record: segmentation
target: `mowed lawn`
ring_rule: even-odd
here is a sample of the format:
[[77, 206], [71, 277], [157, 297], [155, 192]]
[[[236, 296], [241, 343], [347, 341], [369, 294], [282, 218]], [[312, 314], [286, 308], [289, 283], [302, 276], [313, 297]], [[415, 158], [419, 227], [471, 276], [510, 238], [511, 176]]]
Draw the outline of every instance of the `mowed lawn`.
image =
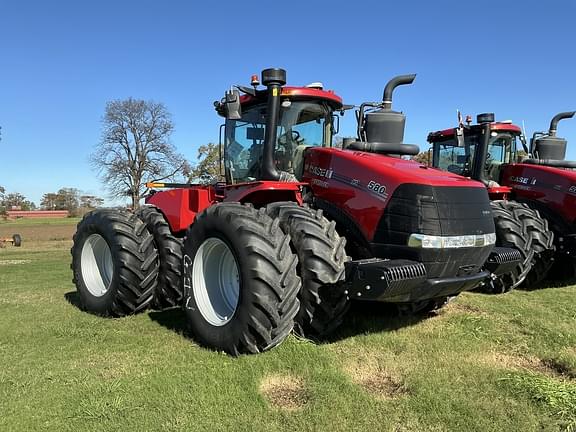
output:
[[186, 336], [184, 318], [180, 311], [149, 312], [123, 319], [105, 319], [79, 310], [69, 267], [71, 239], [77, 220], [0, 223], [0, 238], [21, 232], [24, 246], [0, 248], [0, 431], [208, 430], [213, 431], [274, 430], [381, 431], [509, 431], [576, 430], [576, 287], [568, 286], [491, 296], [466, 292], [438, 314], [419, 319], [394, 316], [384, 307], [356, 304], [342, 329], [333, 339], [319, 345], [291, 336], [282, 345], [265, 354], [234, 358], [202, 348]]

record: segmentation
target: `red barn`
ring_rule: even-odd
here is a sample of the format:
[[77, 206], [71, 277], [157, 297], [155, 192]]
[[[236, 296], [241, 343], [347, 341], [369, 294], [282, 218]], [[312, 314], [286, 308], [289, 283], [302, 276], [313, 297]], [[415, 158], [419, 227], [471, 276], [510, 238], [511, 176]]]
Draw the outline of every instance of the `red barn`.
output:
[[66, 210], [50, 210], [32, 211], [12, 210], [8, 210], [6, 215], [10, 218], [65, 218], [69, 216], [69, 212]]

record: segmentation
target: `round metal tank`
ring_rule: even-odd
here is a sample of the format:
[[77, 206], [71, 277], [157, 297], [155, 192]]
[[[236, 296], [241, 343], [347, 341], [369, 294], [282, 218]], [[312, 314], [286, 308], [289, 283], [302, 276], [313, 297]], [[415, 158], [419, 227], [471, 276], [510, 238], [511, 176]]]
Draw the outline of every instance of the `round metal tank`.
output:
[[563, 160], [565, 159], [567, 143], [566, 139], [558, 137], [550, 136], [538, 138], [536, 140], [535, 151], [539, 159], [556, 160]]
[[386, 109], [382, 109], [374, 112], [367, 113], [364, 128], [366, 135], [366, 141], [369, 142], [394, 143], [402, 143], [403, 141], [405, 124], [405, 115], [401, 113]]

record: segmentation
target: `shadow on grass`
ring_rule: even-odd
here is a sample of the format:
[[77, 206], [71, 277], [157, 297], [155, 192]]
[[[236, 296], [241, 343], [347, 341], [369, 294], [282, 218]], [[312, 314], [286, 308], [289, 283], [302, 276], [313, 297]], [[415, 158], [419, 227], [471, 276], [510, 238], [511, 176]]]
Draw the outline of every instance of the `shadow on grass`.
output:
[[437, 312], [405, 315], [407, 314], [401, 314], [396, 306], [386, 303], [353, 301], [342, 325], [333, 333], [322, 339], [317, 341], [319, 343], [330, 343], [356, 336], [362, 334], [370, 334], [391, 331], [415, 325], [429, 318], [436, 316]]
[[[415, 325], [428, 318], [437, 315], [433, 312], [420, 315], [400, 315], [395, 307], [381, 303], [363, 302], [353, 302], [351, 307], [344, 320], [343, 324], [333, 333], [321, 339], [316, 339], [315, 342], [320, 344], [325, 343], [331, 343], [362, 334], [376, 333], [394, 330]], [[184, 311], [179, 308], [174, 308], [162, 311], [152, 311], [147, 314], [151, 320], [172, 331], [190, 337]]]
[[188, 335], [187, 324], [185, 314], [183, 310], [178, 307], [173, 308], [160, 311], [152, 311], [148, 312], [148, 317], [153, 321], [170, 330], [180, 334]]
[[[314, 342], [321, 343], [330, 343], [356, 336], [362, 334], [376, 333], [395, 330], [416, 325], [423, 320], [436, 316], [436, 312], [432, 312], [423, 314], [409, 315], [400, 314], [395, 306], [386, 303], [353, 301], [350, 308], [341, 326], [334, 333]], [[178, 307], [159, 311], [149, 311], [146, 315], [153, 321], [170, 330], [188, 337], [189, 333], [184, 311]], [[80, 298], [75, 290], [64, 294], [66, 301], [81, 310]]]
[[526, 287], [522, 286], [517, 288], [515, 288], [519, 290], [528, 292], [533, 291], [538, 291], [548, 289], [563, 288], [572, 286], [576, 284], [576, 277], [570, 277], [568, 278], [550, 278], [532, 286]]

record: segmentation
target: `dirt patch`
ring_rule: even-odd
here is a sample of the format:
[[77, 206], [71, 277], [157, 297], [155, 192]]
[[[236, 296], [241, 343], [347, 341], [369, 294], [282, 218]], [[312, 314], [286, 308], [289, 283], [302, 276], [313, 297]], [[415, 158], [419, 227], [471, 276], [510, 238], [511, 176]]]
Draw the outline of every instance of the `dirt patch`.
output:
[[555, 377], [569, 378], [571, 379], [575, 378], [572, 370], [563, 364], [551, 359], [541, 359], [535, 356], [510, 355], [497, 352], [491, 352], [483, 356], [478, 359], [481, 363], [490, 364], [507, 369], [523, 369]]
[[470, 314], [479, 315], [486, 315], [486, 312], [477, 306], [460, 303], [457, 301], [451, 301], [443, 310], [446, 312], [454, 312]]
[[366, 362], [355, 362], [346, 366], [345, 371], [353, 382], [375, 397], [382, 399], [389, 399], [399, 397], [408, 393], [408, 389], [399, 374], [393, 372], [381, 366], [375, 361], [368, 361]]
[[7, 265], [18, 265], [27, 264], [31, 262], [31, 260], [25, 259], [21, 259], [19, 260], [0, 260], [0, 266]]
[[43, 241], [66, 240], [71, 240], [76, 230], [76, 225], [71, 224], [69, 225], [44, 225], [22, 226], [0, 226], [0, 237], [11, 238], [13, 234], [17, 233], [21, 235], [23, 248], [29, 242]]
[[259, 391], [264, 397], [273, 407], [285, 410], [292, 411], [301, 409], [309, 402], [309, 395], [301, 378], [289, 375], [272, 375], [263, 379], [260, 385]]
[[541, 360], [542, 364], [553, 371], [558, 375], [572, 380], [576, 378], [576, 371], [568, 365], [562, 362], [555, 359], [545, 359]]

